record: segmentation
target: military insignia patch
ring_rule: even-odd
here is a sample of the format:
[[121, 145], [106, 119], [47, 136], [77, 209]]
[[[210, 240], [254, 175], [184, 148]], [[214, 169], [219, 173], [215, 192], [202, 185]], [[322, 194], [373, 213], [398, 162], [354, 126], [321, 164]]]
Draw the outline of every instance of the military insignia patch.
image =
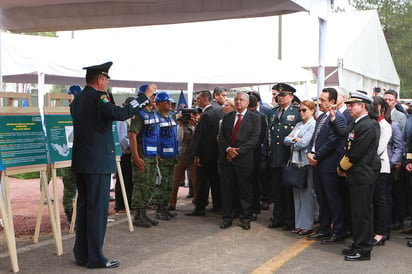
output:
[[101, 99], [104, 103], [109, 103], [110, 101], [107, 97], [107, 95], [103, 95], [102, 94]]
[[287, 117], [287, 121], [293, 121], [295, 119], [295, 115], [288, 115]]

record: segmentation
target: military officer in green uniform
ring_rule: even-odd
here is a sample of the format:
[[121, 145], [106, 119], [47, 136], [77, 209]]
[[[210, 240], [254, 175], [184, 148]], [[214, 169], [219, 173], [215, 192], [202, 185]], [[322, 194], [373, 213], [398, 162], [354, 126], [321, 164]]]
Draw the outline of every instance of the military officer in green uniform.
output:
[[153, 199], [153, 203], [157, 206], [156, 217], [161, 220], [168, 220], [172, 217], [176, 217], [176, 213], [170, 213], [167, 207], [168, 201], [172, 188], [174, 166], [176, 162], [176, 157], [178, 152], [177, 129], [177, 124], [170, 114], [171, 104], [171, 97], [165, 92], [160, 92], [155, 96], [155, 101], [158, 111], [160, 131], [159, 137], [158, 156], [158, 166], [160, 170], [161, 180], [157, 181], [154, 192]]
[[[159, 119], [158, 115], [154, 110], [154, 102], [155, 94], [150, 99], [150, 104], [146, 106], [141, 110], [132, 118], [129, 130], [129, 135], [130, 147], [132, 155], [132, 167], [133, 187], [131, 208], [136, 211], [133, 221], [134, 226], [150, 228], [153, 225], [157, 225], [158, 221], [151, 219], [146, 213], [146, 209], [153, 194], [155, 184], [159, 135]], [[138, 95], [144, 94], [147, 89], [156, 90], [156, 85], [152, 84], [146, 84], [139, 87]]]
[[100, 65], [86, 67], [86, 85], [82, 92], [76, 97], [70, 105], [70, 110], [73, 121], [74, 134], [72, 156], [72, 168], [76, 175], [76, 183], [78, 191], [76, 227], [76, 238], [74, 248], [75, 263], [80, 266], [86, 266], [90, 268], [113, 268], [119, 265], [118, 260], [110, 260], [105, 257], [102, 250], [105, 236], [108, 214], [111, 174], [116, 172], [115, 146], [112, 128], [114, 120], [125, 120], [133, 116], [145, 105], [149, 102], [148, 97], [152, 96], [153, 92], [148, 91], [123, 108], [110, 103], [106, 90], [109, 84], [109, 77], [108, 72], [113, 62], [108, 62]]
[[270, 163], [272, 179], [271, 184], [274, 201], [273, 215], [269, 227], [271, 228], [284, 227], [284, 229], [293, 229], [294, 225], [294, 210], [293, 193], [291, 188], [282, 186], [282, 174], [281, 169], [282, 165], [286, 164], [290, 155], [290, 148], [284, 145], [284, 139], [293, 129], [296, 124], [302, 120], [299, 114], [299, 106], [294, 102], [296, 89], [287, 84], [279, 83], [272, 88], [278, 92], [277, 97], [278, 106], [272, 109], [269, 118], [268, 124], [269, 134], [268, 138], [269, 146]]

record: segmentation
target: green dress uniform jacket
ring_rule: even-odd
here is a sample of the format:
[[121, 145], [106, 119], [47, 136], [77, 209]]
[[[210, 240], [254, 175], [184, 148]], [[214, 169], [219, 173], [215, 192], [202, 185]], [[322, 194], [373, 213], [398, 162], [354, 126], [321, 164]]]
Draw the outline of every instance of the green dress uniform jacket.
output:
[[268, 123], [270, 158], [270, 166], [273, 168], [280, 168], [284, 164], [286, 164], [290, 155], [290, 148], [284, 144], [284, 139], [294, 128], [296, 124], [302, 120], [299, 111], [299, 107], [292, 103], [285, 110], [283, 114], [279, 119], [281, 109], [280, 105], [272, 109], [269, 118], [269, 125]]
[[113, 120], [125, 120], [133, 116], [140, 108], [149, 103], [149, 101], [146, 96], [141, 96], [123, 108], [115, 105], [109, 102], [106, 92], [99, 91], [90, 86], [86, 86], [81, 94], [76, 97], [70, 106], [71, 114], [73, 119], [74, 135], [74, 139], [72, 157], [72, 169], [76, 172], [90, 174], [108, 174], [117, 172], [115, 157], [115, 145], [113, 135], [112, 126]]

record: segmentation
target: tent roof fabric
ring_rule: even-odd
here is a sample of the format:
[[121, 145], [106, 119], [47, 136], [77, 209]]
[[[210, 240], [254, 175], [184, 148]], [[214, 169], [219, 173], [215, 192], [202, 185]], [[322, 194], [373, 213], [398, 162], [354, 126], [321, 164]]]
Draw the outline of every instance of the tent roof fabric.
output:
[[[326, 70], [326, 75], [334, 69], [338, 68], [338, 60], [342, 60], [345, 73], [341, 80], [335, 75], [325, 80], [325, 85], [339, 85], [349, 89], [370, 89], [370, 87], [365, 87], [365, 78], [372, 82], [367, 85], [379, 85], [397, 89], [399, 87], [400, 81], [377, 14], [376, 10], [368, 10], [366, 11], [359, 11], [336, 13], [332, 13], [328, 18], [326, 34], [325, 51], [325, 59], [324, 63]], [[284, 60], [302, 67], [312, 68], [315, 72], [318, 65], [318, 41], [319, 33], [316, 26], [318, 25], [318, 18], [302, 14], [293, 14], [285, 16], [283, 22], [284, 32], [283, 43], [288, 46], [284, 46]], [[349, 73], [353, 76], [348, 77]]]
[[96, 0], [1, 0], [0, 5], [0, 28], [16, 32], [52, 31], [134, 26], [166, 24], [236, 18], [257, 17], [292, 13], [302, 11], [311, 11], [321, 16], [326, 16], [328, 0], [234, 0], [138, 0], [118, 1]]

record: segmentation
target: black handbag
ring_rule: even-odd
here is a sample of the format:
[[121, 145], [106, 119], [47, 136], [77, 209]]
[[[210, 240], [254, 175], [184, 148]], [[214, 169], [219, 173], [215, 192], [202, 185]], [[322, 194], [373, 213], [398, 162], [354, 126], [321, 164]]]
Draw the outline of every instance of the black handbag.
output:
[[302, 162], [301, 153], [299, 153], [299, 160], [298, 164], [292, 163], [293, 150], [293, 146], [292, 145], [290, 157], [287, 163], [287, 164], [282, 167], [282, 185], [286, 187], [292, 187], [301, 189], [305, 189], [307, 188], [308, 176], [308, 170], [311, 166], [304, 166]]

